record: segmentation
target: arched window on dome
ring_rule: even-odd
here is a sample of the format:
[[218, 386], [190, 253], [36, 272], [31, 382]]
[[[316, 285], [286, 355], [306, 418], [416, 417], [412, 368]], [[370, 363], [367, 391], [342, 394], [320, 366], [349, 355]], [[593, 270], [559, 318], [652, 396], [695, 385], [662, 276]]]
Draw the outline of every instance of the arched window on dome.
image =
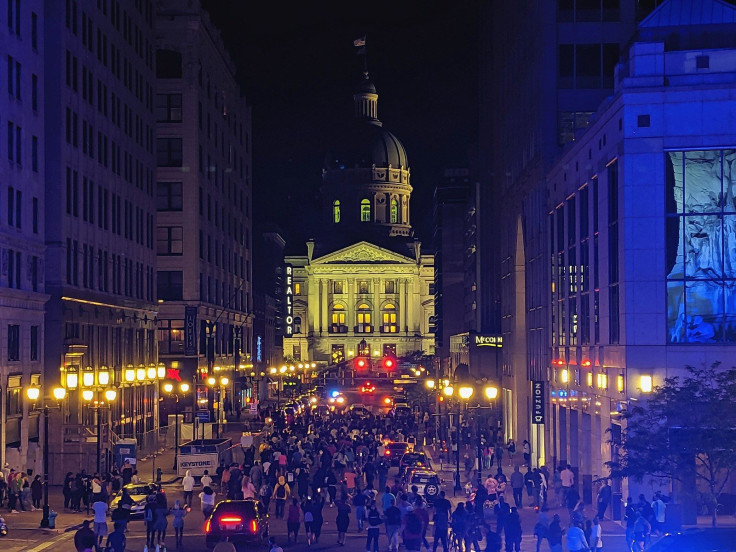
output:
[[382, 309], [382, 325], [381, 329], [382, 333], [398, 333], [397, 317], [397, 313], [395, 305], [388, 302]]
[[340, 200], [334, 200], [333, 203], [333, 221], [336, 225], [340, 222], [341, 214], [341, 204]]
[[399, 210], [398, 201], [394, 198], [392, 198], [390, 204], [390, 223], [394, 224], [398, 223], [399, 219]]
[[371, 325], [371, 309], [369, 305], [361, 302], [357, 309], [357, 325], [355, 331], [358, 333], [371, 333], [373, 329]]
[[362, 199], [360, 205], [360, 218], [361, 222], [371, 222], [371, 207], [369, 199]]

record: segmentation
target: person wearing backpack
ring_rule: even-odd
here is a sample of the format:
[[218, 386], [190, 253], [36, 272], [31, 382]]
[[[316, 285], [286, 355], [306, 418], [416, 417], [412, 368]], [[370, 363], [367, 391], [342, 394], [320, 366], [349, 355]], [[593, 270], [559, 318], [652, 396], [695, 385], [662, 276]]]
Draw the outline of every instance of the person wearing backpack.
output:
[[290, 487], [283, 476], [279, 476], [278, 481], [274, 488], [272, 496], [275, 500], [275, 518], [284, 518], [285, 505], [286, 501], [289, 497], [290, 493]]
[[[378, 543], [380, 532], [380, 526], [383, 522], [374, 502], [374, 504], [369, 509], [367, 517], [367, 523], [368, 527], [367, 531], [366, 548], [366, 552], [379, 552], [379, 547]], [[372, 542], [372, 548], [370, 547]]]

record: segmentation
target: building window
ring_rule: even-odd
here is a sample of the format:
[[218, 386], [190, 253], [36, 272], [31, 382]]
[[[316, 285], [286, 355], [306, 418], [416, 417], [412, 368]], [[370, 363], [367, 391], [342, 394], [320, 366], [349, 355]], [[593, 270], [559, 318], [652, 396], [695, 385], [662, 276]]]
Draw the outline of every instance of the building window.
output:
[[156, 94], [156, 118], [157, 122], [182, 122], [182, 93], [170, 93], [168, 94]]
[[159, 320], [158, 327], [158, 334], [159, 352], [165, 354], [180, 353], [184, 353], [184, 320]]
[[383, 307], [382, 312], [382, 326], [381, 331], [384, 333], [398, 333], [397, 314], [395, 305], [388, 303]]
[[383, 345], [383, 356], [397, 357], [397, 349], [396, 344], [390, 343], [388, 343]]
[[703, 343], [736, 342], [736, 253], [732, 245], [733, 237], [736, 233], [736, 203], [733, 199], [736, 185], [730, 170], [736, 160], [736, 150], [666, 152], [666, 175], [667, 191], [666, 254], [668, 343]]
[[372, 332], [371, 319], [371, 311], [369, 305], [363, 303], [358, 306], [357, 313], [357, 320], [356, 333], [368, 333]]
[[619, 219], [618, 164], [615, 162], [608, 167], [608, 201], [609, 271], [609, 343], [614, 344], [619, 343], [620, 335], [619, 298], [620, 294], [619, 283]]
[[384, 293], [389, 294], [394, 294], [395, 292], [395, 281], [391, 280], [384, 282]]
[[157, 182], [157, 197], [156, 199], [157, 211], [182, 211], [183, 198], [182, 183], [180, 182]]
[[398, 223], [399, 217], [399, 212], [398, 203], [396, 199], [392, 197], [390, 204], [390, 223], [394, 224]]
[[293, 327], [294, 325], [294, 333], [296, 334], [300, 334], [301, 332], [301, 326], [302, 320], [301, 322], [301, 317], [298, 316], [294, 318]]
[[30, 326], [30, 361], [37, 361], [39, 358], [39, 326]]
[[333, 284], [333, 294], [342, 294], [344, 293], [343, 288], [343, 282], [341, 281], [334, 281]]
[[160, 49], [156, 51], [156, 77], [166, 79], [174, 79], [182, 77], [182, 53], [170, 50]]
[[183, 254], [183, 227], [179, 226], [163, 226], [157, 228], [157, 254], [159, 255], [178, 256]]
[[11, 324], [12, 325], [8, 325], [7, 358], [8, 361], [20, 361], [20, 326]]
[[[6, 412], [8, 416], [13, 416], [22, 415], [22, 397], [21, 388], [18, 381], [18, 385], [11, 387], [9, 386], [7, 390], [7, 407]], [[17, 377], [13, 378], [18, 380], [21, 378]]]
[[370, 292], [369, 282], [367, 281], [359, 281], [358, 284], [358, 293], [361, 294], [369, 294]]
[[429, 333], [436, 333], [437, 320], [437, 316], [430, 316], [428, 320], [428, 329]]
[[330, 333], [347, 333], [346, 318], [346, 314], [344, 306], [337, 304], [332, 307]]
[[170, 138], [157, 138], [157, 166], [162, 167], [181, 167], [183, 163], [182, 144], [182, 139], [180, 138], [168, 137]]
[[294, 294], [297, 295], [301, 295], [301, 283], [297, 282], [295, 283], [294, 284]]
[[336, 200], [334, 201], [333, 202], [333, 221], [336, 225], [340, 222], [341, 212], [341, 205], [340, 200]]
[[157, 271], [157, 298], [166, 301], [173, 301], [182, 300], [183, 290], [183, 275], [182, 271]]
[[371, 222], [371, 207], [369, 199], [362, 199], [360, 205], [360, 218], [361, 222]]
[[340, 344], [333, 344], [331, 347], [331, 355], [332, 363], [335, 364], [341, 362], [345, 356], [344, 345]]

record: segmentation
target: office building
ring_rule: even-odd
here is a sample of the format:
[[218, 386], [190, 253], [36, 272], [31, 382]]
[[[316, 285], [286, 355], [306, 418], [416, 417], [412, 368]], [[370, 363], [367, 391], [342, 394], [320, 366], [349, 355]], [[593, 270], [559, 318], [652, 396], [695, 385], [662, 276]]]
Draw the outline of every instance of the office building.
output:
[[[157, 216], [156, 238], [158, 301], [158, 339], [160, 359], [172, 377], [191, 382], [196, 378], [198, 398], [208, 397], [206, 378], [216, 375], [228, 377], [230, 385], [218, 394], [223, 403], [227, 395], [235, 406], [243, 402], [246, 387], [234, 384], [251, 360], [253, 317], [251, 238], [251, 113], [236, 79], [235, 68], [216, 29], [199, 3], [168, 0], [157, 3], [156, 26], [156, 82], [155, 101], [157, 167], [155, 189]], [[214, 408], [209, 390], [210, 410]]]

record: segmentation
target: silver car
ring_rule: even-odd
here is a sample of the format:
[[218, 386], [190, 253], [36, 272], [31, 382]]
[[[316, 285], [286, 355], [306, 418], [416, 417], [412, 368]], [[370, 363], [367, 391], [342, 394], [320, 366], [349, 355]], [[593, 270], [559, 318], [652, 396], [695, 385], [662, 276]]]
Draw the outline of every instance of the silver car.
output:
[[[142, 518], [143, 515], [147, 497], [156, 492], [156, 488], [153, 484], [142, 483], [131, 483], [123, 487], [129, 494], [133, 501], [130, 515], [131, 519], [136, 518]], [[114, 497], [110, 504], [109, 511], [110, 513], [119, 506], [118, 504], [123, 494], [122, 488]]]

